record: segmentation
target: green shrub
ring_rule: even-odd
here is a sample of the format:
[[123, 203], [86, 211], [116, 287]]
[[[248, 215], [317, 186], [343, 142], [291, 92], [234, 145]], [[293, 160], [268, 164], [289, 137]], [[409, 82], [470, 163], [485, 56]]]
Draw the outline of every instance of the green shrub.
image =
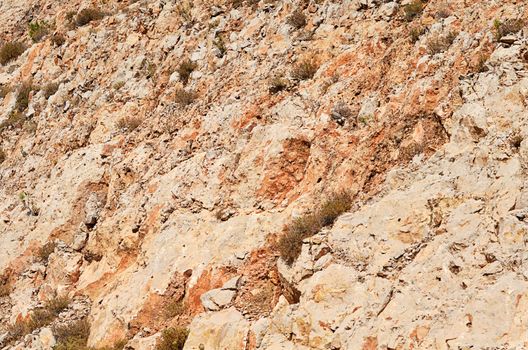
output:
[[67, 325], [55, 327], [53, 330], [57, 343], [53, 350], [81, 350], [88, 349], [86, 345], [87, 341], [90, 331], [90, 325], [86, 319], [82, 319], [74, 322]]
[[97, 20], [104, 18], [106, 14], [102, 11], [96, 8], [87, 8], [82, 10], [77, 14], [77, 15], [75, 19], [75, 26], [80, 27], [86, 25], [91, 22]]
[[3, 66], [4, 65], [17, 58], [26, 50], [26, 48], [24, 44], [20, 42], [14, 42], [8, 42], [3, 45], [0, 48], [0, 62]]
[[300, 29], [304, 27], [307, 24], [306, 17], [300, 10], [296, 10], [287, 18], [287, 23], [296, 29]]
[[45, 36], [49, 34], [49, 25], [46, 21], [41, 22], [35, 21], [37, 22], [33, 22], [28, 25], [28, 34], [32, 41], [36, 43], [37, 42], [41, 41]]
[[496, 19], [494, 22], [495, 35], [497, 40], [499, 40], [503, 37], [507, 35], [516, 33], [520, 31], [525, 25], [525, 21], [518, 19], [509, 19], [503, 22]]
[[197, 68], [197, 64], [188, 59], [187, 59], [180, 64], [177, 70], [177, 73], [178, 71], [180, 78], [180, 80], [185, 86], [188, 82], [189, 78], [193, 71]]
[[183, 300], [172, 300], [166, 305], [165, 310], [165, 315], [167, 318], [171, 318], [182, 315], [186, 312], [187, 308], [187, 306]]
[[421, 0], [416, 0], [404, 6], [405, 20], [410, 22], [422, 13], [424, 6]]
[[339, 216], [351, 208], [351, 198], [349, 194], [345, 192], [341, 192], [332, 194], [313, 214], [305, 215], [295, 219], [292, 223], [287, 226], [285, 234], [281, 236], [277, 244], [278, 249], [281, 257], [288, 265], [291, 265], [301, 253], [302, 245], [303, 240], [316, 234], [325, 226], [332, 225]]
[[186, 341], [189, 334], [189, 330], [185, 328], [181, 327], [172, 328], [172, 327], [163, 331], [162, 335], [160, 340], [156, 346], [156, 350], [183, 350]]
[[309, 59], [304, 59], [294, 65], [291, 73], [291, 77], [295, 80], [299, 81], [303, 80], [307, 80], [313, 78], [319, 67], [319, 66], [315, 58], [307, 58]]
[[197, 94], [193, 91], [186, 91], [185, 89], [179, 88], [178, 88], [175, 93], [175, 102], [180, 105], [183, 106], [187, 106], [193, 103], [197, 97]]

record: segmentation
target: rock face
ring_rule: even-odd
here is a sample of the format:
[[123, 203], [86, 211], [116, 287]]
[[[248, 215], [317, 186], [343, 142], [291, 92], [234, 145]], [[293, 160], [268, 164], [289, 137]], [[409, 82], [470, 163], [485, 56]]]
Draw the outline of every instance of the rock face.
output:
[[[526, 4], [513, 1], [341, 1], [106, 1], [88, 22], [77, 14], [96, 5], [87, 1], [1, 1], [0, 6], [2, 42], [21, 42], [24, 51], [0, 66], [0, 349], [49, 349], [61, 342], [60, 328], [86, 321], [82, 341], [95, 348], [125, 343], [128, 349], [154, 349], [169, 328], [190, 330], [185, 349], [520, 349], [528, 347], [528, 257], [526, 250], [528, 195], [525, 184], [528, 161], [528, 41], [523, 23], [528, 11]], [[353, 210], [302, 243], [301, 254], [291, 266], [279, 258], [276, 241], [293, 218], [312, 212], [327, 194], [346, 189], [353, 199]], [[71, 301], [47, 321], [28, 329], [20, 326], [64, 296]]]

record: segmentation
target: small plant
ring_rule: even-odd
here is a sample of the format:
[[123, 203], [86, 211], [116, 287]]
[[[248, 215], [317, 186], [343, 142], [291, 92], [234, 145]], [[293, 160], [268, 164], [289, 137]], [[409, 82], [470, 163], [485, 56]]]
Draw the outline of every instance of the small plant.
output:
[[275, 94], [288, 88], [288, 81], [281, 75], [277, 75], [270, 79], [269, 86], [268, 90], [270, 94]]
[[41, 41], [45, 36], [49, 34], [49, 29], [50, 27], [48, 23], [44, 21], [40, 22], [36, 21], [37, 22], [33, 22], [28, 25], [28, 34], [31, 40], [36, 43], [37, 42]]
[[479, 58], [475, 67], [475, 71], [479, 73], [482, 73], [487, 71], [488, 69], [486, 65], [486, 64], [488, 60], [488, 56], [482, 54], [478, 56], [480, 57]]
[[56, 243], [54, 242], [49, 242], [40, 247], [41, 248], [37, 251], [37, 255], [36, 255], [39, 260], [40, 261], [46, 264], [49, 260], [49, 256], [54, 252], [56, 247]]
[[446, 51], [452, 45], [458, 34], [454, 32], [450, 32], [444, 36], [438, 35], [429, 40], [427, 44], [427, 48], [428, 54], [433, 55]]
[[307, 80], [313, 78], [319, 67], [319, 66], [315, 58], [307, 58], [309, 59], [304, 59], [299, 62], [293, 66], [291, 73], [291, 77], [295, 80], [299, 81], [303, 80]]
[[10, 113], [8, 117], [4, 122], [0, 123], [0, 131], [4, 130], [5, 129], [15, 129], [23, 125], [25, 119], [23, 115], [19, 112], [15, 110]]
[[1, 164], [5, 161], [6, 157], [6, 155], [2, 148], [0, 148], [0, 164]]
[[293, 263], [301, 253], [302, 245], [303, 240], [314, 235], [324, 227], [333, 224], [339, 215], [351, 209], [351, 198], [349, 194], [345, 192], [333, 194], [330, 198], [326, 200], [320, 208], [312, 214], [305, 215], [294, 220], [291, 224], [286, 227], [286, 233], [278, 240], [277, 246], [281, 257], [289, 266]]
[[197, 68], [197, 64], [188, 59], [187, 59], [180, 64], [177, 70], [179, 74], [180, 80], [185, 86], [188, 82], [189, 78], [193, 71]]
[[177, 6], [176, 7], [176, 13], [177, 13], [179, 17], [181, 17], [183, 21], [187, 23], [191, 23], [193, 22], [192, 11], [193, 6], [193, 2], [188, 0], [184, 0], [184, 1], [179, 2]]
[[114, 83], [113, 88], [116, 90], [120, 90], [123, 86], [124, 88], [125, 82], [123, 81], [116, 81], [118, 82]]
[[19, 57], [26, 49], [25, 45], [23, 43], [14, 41], [16, 42], [8, 42], [3, 45], [0, 48], [0, 62], [3, 66], [4, 65]]
[[3, 85], [1, 86], [0, 87], [0, 98], [5, 98], [11, 91], [11, 89], [9, 85]]
[[287, 18], [287, 23], [296, 29], [300, 29], [304, 27], [307, 24], [306, 17], [300, 10], [296, 10]]
[[496, 19], [493, 24], [495, 31], [495, 36], [498, 41], [503, 37], [507, 35], [516, 33], [520, 31], [525, 25], [525, 21], [518, 19], [509, 19], [503, 22], [497, 19]]
[[447, 7], [443, 6], [437, 12], [435, 16], [438, 19], [443, 19], [447, 18], [452, 15], [451, 14], [450, 10]]
[[126, 131], [132, 131], [136, 129], [141, 125], [142, 121], [141, 119], [136, 117], [131, 116], [127, 116], [118, 120], [117, 125], [118, 129]]
[[183, 315], [186, 311], [187, 310], [187, 306], [183, 300], [172, 300], [166, 305], [165, 310], [165, 316], [168, 318], [173, 318], [177, 316]]
[[59, 316], [60, 313], [68, 308], [70, 303], [70, 299], [68, 297], [64, 296], [59, 296], [49, 300], [45, 303], [44, 308], [46, 310], [55, 317]]
[[163, 331], [162, 335], [160, 340], [156, 346], [156, 350], [183, 350], [186, 341], [189, 334], [189, 330], [185, 328], [181, 327], [172, 328], [172, 327]]
[[75, 24], [78, 28], [79, 27], [89, 24], [90, 22], [104, 18], [106, 14], [102, 11], [96, 8], [86, 8], [82, 10], [81, 10], [75, 19]]
[[51, 40], [51, 41], [55, 46], [59, 47], [63, 45], [66, 41], [64, 34], [59, 33], [52, 35]]
[[424, 6], [421, 0], [416, 0], [404, 6], [404, 8], [405, 20], [409, 22], [413, 20], [422, 13]]
[[15, 107], [18, 112], [23, 112], [28, 107], [29, 103], [29, 98], [30, 94], [34, 89], [34, 88], [31, 82], [24, 82], [20, 87], [18, 90], [16, 100]]
[[11, 286], [8, 280], [4, 278], [1, 278], [0, 281], [0, 298], [7, 297], [10, 295], [11, 291]]
[[57, 343], [54, 348], [54, 350], [88, 350], [86, 347], [87, 342], [90, 331], [90, 325], [86, 319], [82, 319], [64, 326], [55, 327], [53, 330]]
[[49, 83], [45, 85], [42, 90], [44, 93], [45, 98], [47, 99], [53, 95], [58, 91], [59, 85], [60, 84], [54, 83]]
[[35, 204], [29, 194], [25, 192], [21, 192], [19, 195], [19, 198], [22, 203], [23, 207], [27, 212], [27, 215], [32, 216], [38, 216], [39, 214], [39, 209]]
[[186, 91], [186, 90], [182, 88], [178, 88], [175, 93], [175, 99], [174, 101], [178, 104], [182, 106], [187, 106], [191, 104], [196, 100], [197, 94], [193, 91]]
[[410, 39], [413, 44], [417, 42], [422, 35], [425, 34], [426, 30], [424, 27], [420, 26], [415, 26], [410, 29], [409, 34]]
[[344, 125], [346, 121], [351, 119], [353, 113], [349, 106], [345, 103], [341, 101], [337, 102], [332, 109], [331, 113], [331, 117], [338, 125], [342, 126]]
[[213, 40], [213, 44], [219, 51], [219, 58], [223, 57], [227, 51], [227, 48], [225, 44], [225, 41], [222, 35], [217, 35], [214, 41]]

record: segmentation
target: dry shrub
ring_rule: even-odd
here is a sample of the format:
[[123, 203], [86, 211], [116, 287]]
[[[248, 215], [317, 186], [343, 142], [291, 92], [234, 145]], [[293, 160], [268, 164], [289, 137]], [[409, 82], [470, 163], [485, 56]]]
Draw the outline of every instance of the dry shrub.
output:
[[288, 81], [282, 76], [279, 75], [272, 77], [269, 82], [269, 85], [268, 90], [270, 94], [275, 94], [288, 88]]
[[300, 29], [304, 27], [307, 24], [306, 17], [300, 10], [296, 10], [287, 18], [287, 23], [296, 29]]
[[59, 85], [60, 84], [54, 83], [49, 83], [45, 85], [42, 90], [44, 93], [45, 98], [47, 99], [53, 95], [58, 91]]
[[117, 125], [117, 127], [121, 130], [128, 131], [132, 131], [136, 129], [141, 125], [142, 121], [140, 118], [131, 116], [127, 116], [118, 120]]
[[424, 6], [421, 0], [416, 0], [404, 6], [404, 8], [405, 20], [410, 22], [411, 21], [417, 17], [422, 13]]
[[27, 49], [23, 43], [14, 41], [15, 42], [8, 42], [3, 45], [0, 48], [0, 62], [3, 66], [4, 65], [17, 58]]
[[291, 73], [291, 77], [295, 80], [299, 81], [303, 80], [307, 80], [313, 78], [319, 67], [319, 65], [315, 58], [307, 58], [300, 61], [293, 66]]
[[85, 25], [93, 21], [98, 20], [99, 20], [105, 17], [105, 13], [99, 9], [95, 8], [87, 8], [82, 10], [81, 10], [75, 19], [75, 26], [80, 27]]
[[165, 310], [165, 316], [168, 318], [172, 318], [185, 314], [187, 310], [187, 306], [185, 302], [182, 300], [172, 300], [166, 305]]
[[182, 88], [178, 88], [175, 92], [175, 99], [174, 101], [178, 104], [182, 106], [187, 106], [193, 103], [197, 97], [197, 94], [193, 91], [188, 91]]
[[162, 333], [161, 338], [156, 346], [156, 350], [183, 350], [186, 341], [189, 334], [189, 330], [185, 328], [181, 327], [171, 328], [165, 329]]
[[24, 82], [20, 87], [18, 90], [17, 94], [15, 107], [17, 111], [22, 112], [28, 107], [29, 103], [29, 97], [32, 90], [33, 92], [34, 88], [34, 87], [31, 82]]
[[53, 35], [52, 34], [51, 41], [55, 46], [62, 46], [66, 41], [66, 37], [61, 33], [57, 33]]
[[8, 117], [4, 122], [0, 123], [0, 131], [2, 131], [5, 129], [15, 129], [22, 126], [25, 120], [23, 114], [15, 110], [10, 113]]
[[503, 37], [507, 35], [516, 33], [520, 31], [525, 25], [524, 21], [520, 19], [509, 19], [503, 22], [499, 20], [495, 20], [494, 22], [495, 36], [498, 41]]
[[314, 214], [305, 215], [295, 219], [291, 224], [287, 226], [285, 234], [278, 240], [278, 249], [281, 257], [287, 264], [291, 265], [301, 253], [302, 245], [303, 240], [316, 234], [325, 226], [333, 224], [339, 215], [351, 209], [351, 198], [349, 194], [344, 192], [334, 194], [327, 199]]
[[49, 242], [45, 244], [38, 250], [37, 254], [37, 258], [45, 264], [49, 261], [49, 257], [54, 251], [56, 247], [56, 243], [54, 242]]
[[178, 74], [179, 72], [180, 79], [185, 86], [188, 82], [189, 78], [193, 71], [197, 68], [197, 64], [188, 59], [187, 59], [180, 64], [177, 70]]
[[458, 34], [454, 32], [450, 32], [446, 35], [438, 35], [430, 39], [427, 44], [427, 50], [428, 54], [433, 55], [446, 51], [452, 45]]
[[90, 325], [86, 319], [82, 319], [74, 322], [67, 325], [55, 327], [53, 330], [57, 343], [53, 350], [83, 350], [87, 349], [86, 345], [87, 341], [90, 331]]

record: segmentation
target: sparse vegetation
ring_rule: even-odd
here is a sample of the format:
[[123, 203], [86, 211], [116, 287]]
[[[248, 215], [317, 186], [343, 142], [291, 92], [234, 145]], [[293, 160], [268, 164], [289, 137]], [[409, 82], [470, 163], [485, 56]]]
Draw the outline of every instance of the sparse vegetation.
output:
[[183, 22], [187, 23], [191, 23], [193, 22], [192, 11], [193, 5], [192, 1], [186, 0], [182, 1], [180, 1], [176, 6], [176, 12], [178, 16], [182, 18]]
[[417, 42], [422, 35], [425, 34], [426, 30], [424, 27], [420, 26], [415, 26], [410, 29], [409, 34], [410, 39], [413, 44]]
[[126, 131], [132, 131], [136, 129], [141, 125], [142, 121], [140, 118], [132, 116], [127, 116], [118, 120], [117, 125], [118, 129]]
[[225, 39], [224, 41], [223, 35], [217, 35], [213, 43], [217, 49], [218, 49], [220, 54], [219, 56], [220, 58], [224, 56], [227, 51], [227, 48], [225, 44]]
[[496, 39], [499, 40], [503, 37], [507, 35], [516, 33], [520, 31], [525, 25], [524, 21], [520, 19], [509, 19], [504, 22], [496, 19], [493, 24], [495, 32]]
[[0, 62], [3, 66], [4, 65], [17, 58], [26, 50], [26, 48], [24, 44], [20, 42], [15, 41], [13, 42], [8, 42], [1, 46], [0, 49]]
[[[0, 148], [0, 164], [4, 162], [6, 158], [6, 155], [2, 148]], [[1, 296], [1, 291], [0, 294]], [[0, 287], [1, 289], [1, 285]]]
[[178, 316], [179, 316], [185, 313], [187, 309], [187, 306], [183, 300], [170, 300], [168, 304], [166, 305], [165, 310], [165, 316], [168, 318], [172, 318]]
[[174, 101], [178, 104], [182, 106], [187, 106], [191, 104], [196, 100], [197, 94], [193, 91], [188, 91], [182, 88], [178, 88], [175, 93], [175, 99]]
[[308, 214], [295, 219], [291, 224], [286, 227], [286, 233], [278, 240], [278, 248], [281, 257], [287, 264], [291, 265], [300, 254], [303, 240], [314, 235], [318, 232], [325, 226], [333, 224], [337, 217], [351, 208], [351, 199], [349, 194], [345, 192], [336, 193], [331, 196], [321, 205], [319, 209], [312, 214]]
[[352, 111], [348, 105], [342, 101], [340, 101], [336, 103], [332, 109], [331, 113], [331, 117], [337, 124], [342, 126], [344, 125], [346, 121], [350, 120], [352, 116]]
[[294, 65], [291, 73], [291, 77], [295, 80], [299, 81], [303, 80], [307, 80], [313, 78], [319, 67], [319, 66], [315, 58], [310, 58], [304, 59]]
[[37, 42], [41, 41], [45, 36], [49, 34], [50, 25], [46, 22], [45, 21], [41, 22], [37, 21], [33, 22], [28, 25], [28, 34], [32, 41], [36, 43]]
[[15, 107], [17, 111], [22, 112], [28, 107], [29, 103], [29, 98], [30, 94], [34, 89], [34, 87], [31, 82], [24, 82], [19, 88], [17, 94], [16, 102]]
[[57, 343], [53, 350], [88, 350], [86, 345], [90, 330], [90, 325], [86, 319], [83, 319], [64, 326], [55, 327], [53, 330]]
[[54, 251], [56, 247], [56, 243], [54, 242], [48, 242], [42, 246], [38, 251], [36, 255], [40, 262], [47, 263], [49, 258], [49, 257]]
[[0, 298], [9, 296], [11, 292], [11, 286], [7, 278], [2, 277], [1, 279], [0, 277]]
[[405, 20], [410, 22], [420, 15], [423, 11], [424, 5], [421, 0], [416, 0], [404, 6], [404, 8]]
[[179, 73], [180, 80], [185, 86], [188, 82], [189, 78], [193, 71], [197, 68], [197, 64], [188, 59], [182, 62], [179, 66], [177, 70], [178, 74]]
[[287, 18], [287, 23], [296, 29], [300, 29], [304, 27], [307, 24], [306, 17], [300, 10], [296, 10]]
[[269, 82], [269, 86], [268, 90], [270, 94], [275, 94], [288, 88], [288, 81], [281, 75], [277, 75], [273, 77], [272, 77]]
[[45, 98], [47, 99], [53, 95], [58, 91], [59, 85], [60, 84], [54, 83], [49, 83], [45, 85], [42, 90], [44, 93]]
[[446, 51], [451, 46], [458, 35], [458, 33], [454, 32], [450, 32], [446, 35], [439, 35], [435, 36], [429, 40], [427, 44], [427, 48], [428, 54], [433, 55]]
[[186, 341], [189, 334], [189, 330], [185, 328], [181, 327], [172, 328], [172, 327], [163, 331], [161, 338], [158, 342], [157, 347], [156, 345], [156, 350], [183, 350]]
[[85, 8], [78, 13], [75, 19], [75, 26], [80, 27], [89, 24], [90, 22], [104, 18], [106, 14], [102, 11], [100, 9], [94, 8]]
[[50, 325], [58, 316], [64, 310], [69, 306], [69, 299], [65, 297], [59, 297], [48, 300], [43, 306], [32, 311], [28, 319], [19, 320], [14, 324], [8, 327], [8, 342], [10, 342], [21, 338], [37, 329]]
[[58, 33], [53, 35], [52, 34], [51, 41], [55, 46], [62, 46], [66, 41], [66, 40], [65, 36], [61, 33]]
[[4, 122], [0, 123], [0, 131], [2, 131], [5, 129], [14, 129], [19, 127], [23, 124], [25, 119], [23, 115], [19, 112], [15, 110], [10, 113], [8, 117]]

